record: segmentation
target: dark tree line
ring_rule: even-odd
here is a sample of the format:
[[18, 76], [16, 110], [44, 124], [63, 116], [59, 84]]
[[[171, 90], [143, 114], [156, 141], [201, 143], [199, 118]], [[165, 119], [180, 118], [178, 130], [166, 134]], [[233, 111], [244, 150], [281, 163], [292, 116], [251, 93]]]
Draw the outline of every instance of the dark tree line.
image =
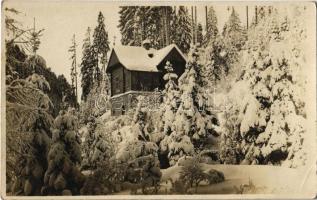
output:
[[[44, 58], [38, 55], [34, 56], [28, 56], [24, 50], [17, 44], [11, 41], [6, 43], [6, 76], [11, 78], [7, 79], [7, 83], [19, 78], [20, 79], [24, 79], [35, 73], [43, 75], [51, 87], [51, 90], [47, 93], [52, 102], [54, 106], [51, 111], [53, 116], [57, 116], [60, 109], [66, 104], [74, 107], [78, 104], [75, 96], [72, 91], [71, 85], [67, 82], [66, 78], [62, 75], [57, 76], [54, 72], [51, 71], [51, 68], [47, 67]], [[33, 65], [35, 62], [35, 68]]]
[[176, 11], [176, 7], [166, 6], [122, 6], [119, 11], [120, 17], [119, 24], [118, 26], [122, 35], [121, 43], [124, 45], [141, 46], [143, 40], [147, 39], [151, 41], [152, 48], [158, 49], [166, 46], [172, 43], [177, 44], [181, 50], [185, 53], [189, 52], [190, 44], [192, 41], [192, 33], [191, 35], [192, 26], [189, 13], [187, 8], [181, 5]]

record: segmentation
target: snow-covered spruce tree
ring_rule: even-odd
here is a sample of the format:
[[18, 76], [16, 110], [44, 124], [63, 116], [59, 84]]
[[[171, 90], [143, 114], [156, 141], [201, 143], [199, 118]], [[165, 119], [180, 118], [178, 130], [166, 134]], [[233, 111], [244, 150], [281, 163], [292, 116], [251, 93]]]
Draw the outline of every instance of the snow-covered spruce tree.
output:
[[207, 29], [206, 33], [204, 37], [203, 45], [205, 48], [202, 59], [204, 59], [200, 62], [204, 63], [203, 68], [203, 73], [201, 73], [203, 77], [203, 85], [209, 88], [215, 88], [217, 83], [224, 78], [229, 68], [229, 55], [227, 52], [226, 47], [224, 41], [220, 36], [218, 32], [217, 23], [217, 18], [213, 7], [210, 7], [208, 11], [207, 20]]
[[6, 159], [7, 166], [6, 171], [7, 175], [7, 179], [13, 183], [11, 186], [11, 193], [14, 195], [41, 195], [40, 190], [43, 184], [44, 171], [46, 170], [47, 166], [46, 157], [51, 141], [51, 133], [50, 129], [53, 123], [53, 119], [49, 111], [52, 104], [49, 98], [44, 91], [48, 91], [50, 88], [48, 83], [43, 76], [34, 73], [26, 79], [16, 79], [6, 86], [6, 95], [7, 99], [6, 108], [6, 133], [7, 139], [6, 143], [7, 161]]
[[217, 19], [216, 13], [215, 12], [212, 6], [208, 8], [207, 21], [207, 29], [206, 33], [204, 37], [203, 44], [205, 46], [207, 46], [210, 42], [215, 40], [216, 36], [218, 36]]
[[138, 157], [150, 154], [156, 154], [158, 149], [157, 145], [153, 142], [149, 142], [150, 137], [149, 133], [145, 130], [146, 122], [146, 116], [147, 114], [145, 108], [141, 107], [144, 100], [144, 96], [138, 96], [138, 104], [135, 111], [131, 127], [129, 127], [129, 131], [125, 131], [122, 136], [122, 140], [119, 144], [119, 148], [116, 154], [116, 159], [121, 160], [119, 161], [125, 162], [129, 160], [132, 160]]
[[84, 182], [85, 177], [79, 170], [78, 164], [81, 162], [80, 140], [77, 133], [78, 126], [77, 123], [78, 119], [74, 116], [74, 109], [70, 109], [66, 112], [61, 110], [60, 113], [54, 121], [55, 128], [53, 131], [53, 142], [49, 150], [47, 158], [48, 163], [48, 167], [45, 173], [44, 180], [44, 187], [41, 188], [42, 195], [78, 195], [79, 191], [82, 186]]
[[[144, 100], [144, 96], [138, 96], [138, 104], [133, 117], [132, 125], [125, 130], [121, 129], [122, 133], [121, 132], [122, 139], [118, 146], [118, 149], [114, 158], [116, 160], [120, 163], [126, 163], [128, 168], [125, 180], [131, 183], [141, 183], [143, 191], [145, 187], [157, 186], [158, 183], [161, 177], [161, 174], [159, 166], [158, 153], [158, 146], [153, 142], [149, 142], [150, 134], [147, 130], [147, 108], [143, 107]], [[140, 175], [140, 169], [142, 173]]]
[[[94, 75], [95, 80], [98, 84], [99, 85], [101, 81], [108, 81], [107, 76], [105, 70], [105, 66], [107, 62], [107, 53], [110, 51], [108, 34], [106, 30], [105, 29], [104, 17], [102, 13], [100, 12], [99, 11], [98, 18], [98, 24], [94, 31], [93, 38], [92, 48], [95, 59], [94, 58], [95, 62]], [[106, 85], [106, 90], [108, 90], [108, 85]]]
[[83, 133], [82, 138], [83, 136], [84, 140], [82, 143], [82, 156], [81, 169], [85, 170], [91, 167], [91, 160], [92, 148], [94, 141], [94, 134], [97, 124], [95, 123], [95, 119], [92, 117], [88, 117], [87, 122], [86, 120], [87, 125], [86, 126], [87, 130]]
[[202, 67], [203, 72], [202, 75], [204, 84], [207, 88], [216, 87], [216, 84], [223, 79], [229, 70], [230, 63], [229, 62], [229, 55], [226, 51], [226, 47], [221, 37], [218, 35], [213, 39], [209, 42], [205, 49], [204, 56], [204, 60], [202, 61], [204, 64]]
[[[171, 63], [168, 60], [165, 67], [166, 73], [162, 78], [166, 81], [165, 88], [162, 92], [163, 97], [163, 101], [160, 105], [159, 109], [156, 113], [158, 118], [154, 123], [154, 131], [150, 135], [150, 140], [155, 143], [159, 145], [162, 139], [167, 136], [171, 134], [176, 112], [178, 107], [179, 97], [179, 91], [177, 84], [176, 85], [177, 74], [175, 74]], [[165, 158], [168, 153], [164, 145], [159, 152], [160, 156], [164, 156]], [[169, 166], [168, 162], [160, 161], [162, 166]]]
[[[241, 128], [233, 133], [242, 140], [237, 141], [238, 149], [242, 154], [244, 159], [241, 163], [248, 164], [265, 164], [284, 165], [290, 167], [296, 167], [305, 165], [307, 152], [304, 148], [306, 130], [305, 129], [306, 118], [305, 109], [305, 103], [302, 97], [305, 96], [305, 79], [301, 71], [305, 65], [305, 52], [302, 46], [306, 38], [306, 34], [301, 17], [301, 7], [296, 7], [295, 11], [287, 10], [275, 10], [272, 14], [261, 20], [257, 26], [250, 30], [248, 37], [249, 39], [245, 53], [245, 69], [241, 76], [241, 80], [236, 84], [245, 85], [246, 93], [244, 99], [240, 99], [241, 104], [237, 106], [238, 118], [234, 124], [230, 124]], [[288, 20], [292, 17], [292, 21]]]
[[175, 44], [179, 47], [182, 52], [186, 54], [188, 53], [190, 49], [190, 45], [192, 40], [191, 31], [191, 26], [190, 19], [187, 8], [183, 6], [180, 6], [178, 10], [177, 19], [178, 28], [177, 29]]
[[174, 7], [171, 12], [170, 16], [170, 20], [169, 24], [170, 28], [169, 27], [170, 33], [170, 42], [175, 44], [177, 40], [177, 35], [178, 25], [177, 21], [178, 21], [176, 10], [176, 7]]
[[[224, 43], [225, 44], [226, 54], [228, 54], [227, 58], [230, 64], [232, 64], [237, 61], [239, 57], [239, 53], [243, 47], [246, 41], [246, 32], [244, 28], [243, 26], [242, 28], [241, 22], [237, 13], [233, 7], [232, 11], [230, 16], [228, 20], [224, 25], [222, 34]], [[228, 69], [224, 69], [226, 70], [226, 75], [229, 71], [229, 67]]]
[[121, 37], [121, 43], [122, 45], [126, 45], [130, 44], [130, 40], [132, 40], [134, 35], [133, 36], [134, 30], [133, 32], [134, 24], [134, 17], [135, 7], [133, 6], [120, 6], [119, 14], [120, 16], [118, 28], [120, 29]]
[[173, 73], [174, 71], [172, 65], [168, 60], [166, 63], [165, 70], [166, 68], [166, 74], [162, 78], [166, 81], [165, 88], [162, 93], [164, 97], [163, 100], [163, 115], [162, 122], [164, 123], [164, 127], [163, 131], [164, 135], [172, 133], [171, 132], [173, 122], [175, 119], [175, 114], [177, 110], [178, 106], [177, 103], [179, 100], [179, 90], [177, 85], [175, 81], [178, 77], [177, 74]]
[[82, 75], [81, 81], [82, 91], [82, 95], [81, 99], [85, 101], [86, 101], [87, 96], [92, 88], [93, 86], [93, 74], [94, 62], [94, 58], [92, 54], [91, 39], [90, 32], [91, 30], [88, 26], [87, 30], [86, 37], [83, 42], [83, 45], [82, 50], [83, 48], [82, 56], [82, 60], [80, 65], [81, 69], [81, 77]]
[[108, 149], [108, 143], [100, 132], [96, 130], [97, 125], [95, 120], [93, 119], [95, 118], [91, 118], [88, 123], [87, 125], [88, 131], [84, 137], [85, 138], [83, 146], [83, 159], [82, 166], [83, 168], [96, 169], [99, 163], [103, 162], [104, 161], [110, 157]]
[[188, 155], [194, 155], [194, 150], [198, 152], [204, 149], [204, 142], [214, 129], [214, 125], [212, 123], [213, 115], [205, 104], [207, 102], [206, 98], [207, 98], [205, 91], [202, 86], [202, 82], [200, 72], [201, 66], [198, 62], [198, 52], [196, 48], [192, 48], [190, 54], [190, 58], [186, 66], [186, 70], [179, 79], [180, 104], [176, 112], [170, 135], [167, 135], [161, 142], [160, 146], [162, 151], [167, 151], [170, 162], [170, 165], [174, 165], [181, 156]]
[[201, 46], [203, 42], [203, 36], [204, 38], [203, 33], [203, 28], [201, 23], [198, 23], [197, 28], [197, 43]]
[[225, 164], [239, 164], [244, 158], [241, 148], [242, 137], [240, 133], [240, 126], [241, 120], [240, 109], [243, 98], [247, 96], [246, 92], [245, 85], [241, 84], [242, 83], [237, 83], [227, 95], [223, 104], [220, 109], [223, 109], [223, 111], [219, 118], [221, 134], [220, 145], [220, 151], [219, 155], [220, 157], [220, 161]]
[[[159, 36], [152, 31], [157, 27], [156, 25], [155, 18], [152, 17], [151, 13], [153, 13], [154, 9], [153, 9], [149, 6], [122, 6], [119, 11], [120, 17], [118, 28], [119, 26], [122, 37], [121, 42], [123, 45], [140, 46], [141, 46], [142, 42], [142, 40], [146, 39], [148, 35], [150, 37], [151, 41], [155, 43], [153, 40], [159, 37], [152, 37], [151, 38], [152, 34], [155, 34], [155, 36]], [[147, 21], [151, 21], [152, 23], [147, 25]]]
[[74, 33], [72, 40], [72, 44], [69, 48], [68, 50], [71, 54], [70, 59], [72, 63], [71, 66], [71, 74], [70, 72], [71, 78], [71, 84], [72, 92], [74, 95], [77, 100], [77, 97], [77, 64], [77, 56], [76, 49], [77, 45], [76, 42], [75, 35]]

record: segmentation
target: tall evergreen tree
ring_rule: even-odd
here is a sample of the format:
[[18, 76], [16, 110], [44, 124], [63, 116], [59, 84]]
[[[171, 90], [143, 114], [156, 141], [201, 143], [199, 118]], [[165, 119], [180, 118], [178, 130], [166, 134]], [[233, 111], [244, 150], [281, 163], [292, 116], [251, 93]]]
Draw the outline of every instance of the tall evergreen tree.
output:
[[[310, 142], [307, 138], [308, 132], [304, 125], [307, 123], [307, 110], [304, 97], [307, 93], [304, 78], [306, 75], [301, 73], [307, 65], [305, 58], [306, 53], [304, 49], [299, 48], [299, 44], [305, 42], [307, 38], [304, 33], [305, 27], [304, 23], [302, 22], [304, 10], [298, 10], [298, 13], [275, 13], [264, 20], [260, 20], [257, 25], [250, 28], [248, 35], [248, 42], [244, 53], [245, 58], [243, 62], [244, 69], [238, 81], [234, 83], [233, 88], [227, 96], [225, 114], [232, 117], [228, 119], [225, 115], [222, 125], [222, 143], [221, 158], [233, 163], [237, 161], [243, 164], [265, 164], [282, 165], [295, 168], [307, 164], [309, 151], [306, 147]], [[232, 151], [233, 149], [241, 155], [240, 159], [236, 160], [237, 156]]]
[[142, 41], [146, 39], [150, 40], [152, 48], [158, 49], [170, 44], [172, 40], [175, 40], [172, 36], [176, 36], [170, 33], [171, 31], [175, 33], [177, 31], [172, 31], [174, 23], [172, 23], [172, 19], [177, 20], [172, 16], [173, 12], [172, 7], [168, 6], [122, 6], [119, 11], [120, 17], [119, 22], [119, 26], [122, 37], [121, 41], [123, 45], [140, 46], [142, 45]]
[[169, 21], [170, 29], [170, 42], [172, 43], [176, 43], [177, 37], [177, 33], [178, 25], [177, 20], [178, 22], [177, 18], [176, 7], [176, 5], [172, 10], [170, 18], [170, 23]]
[[172, 128], [172, 124], [175, 117], [175, 114], [177, 110], [177, 103], [179, 99], [179, 91], [178, 87], [176, 83], [176, 79], [178, 78], [177, 74], [174, 73], [174, 70], [171, 63], [168, 61], [166, 64], [165, 68], [167, 72], [164, 76], [163, 79], [166, 81], [165, 88], [163, 91], [164, 98], [163, 102], [164, 106], [163, 111], [163, 118], [162, 122], [164, 123], [164, 134], [170, 134]]
[[197, 43], [199, 43], [199, 45], [202, 45], [203, 39], [203, 28], [201, 23], [198, 23], [197, 28]]
[[70, 47], [68, 51], [72, 54], [71, 55], [70, 59], [72, 63], [71, 66], [71, 86], [74, 94], [77, 100], [77, 57], [76, 51], [77, 43], [76, 45], [75, 35], [73, 35], [72, 41], [72, 45]]
[[246, 41], [246, 32], [244, 28], [243, 26], [242, 28], [241, 22], [237, 13], [233, 7], [228, 21], [226, 22], [224, 26], [222, 36], [223, 34], [223, 41], [224, 41], [228, 56], [230, 63], [234, 63], [238, 58], [238, 53], [240, 52]]
[[207, 19], [206, 24], [207, 22], [207, 28], [206, 33], [204, 39], [204, 46], [207, 46], [209, 42], [213, 41], [217, 36], [218, 34], [217, 21], [217, 17], [215, 12], [212, 6], [208, 9]]
[[81, 73], [82, 77], [81, 81], [82, 91], [82, 100], [86, 101], [87, 96], [92, 88], [93, 86], [94, 80], [93, 82], [94, 63], [95, 63], [93, 54], [92, 53], [92, 48], [90, 38], [90, 33], [91, 29], [88, 27], [86, 35], [86, 37], [83, 42], [83, 54], [81, 64]]
[[171, 133], [162, 140], [160, 145], [162, 151], [168, 151], [168, 157], [171, 165], [174, 165], [181, 156], [186, 155], [194, 155], [194, 150], [199, 151], [204, 150], [205, 146], [203, 141], [215, 130], [215, 126], [212, 122], [214, 117], [210, 110], [206, 106], [207, 98], [205, 90], [202, 86], [201, 66], [198, 61], [198, 50], [194, 48], [189, 53], [189, 59], [185, 71], [179, 79], [179, 105], [174, 116], [174, 121], [171, 127]]
[[84, 175], [79, 171], [78, 166], [81, 160], [80, 140], [78, 134], [78, 120], [75, 116], [74, 109], [70, 109], [68, 112], [62, 111], [54, 121], [54, 128], [52, 135], [52, 144], [49, 149], [47, 157], [48, 166], [44, 176], [44, 185], [41, 190], [42, 195], [78, 195], [79, 191], [83, 184], [85, 179]]
[[176, 36], [176, 40], [175, 42], [177, 46], [181, 49], [183, 53], [188, 53], [190, 48], [191, 40], [192, 42], [191, 28], [191, 24], [190, 19], [187, 8], [183, 6], [180, 6], [178, 12], [177, 20], [178, 26]]
[[95, 62], [96, 66], [94, 68], [94, 77], [97, 82], [99, 86], [100, 82], [105, 74], [105, 66], [107, 62], [107, 54], [110, 50], [109, 43], [108, 34], [106, 30], [105, 29], [104, 17], [102, 13], [100, 12], [99, 11], [98, 20], [98, 24], [94, 31], [93, 38], [92, 48], [93, 50], [93, 54], [95, 58]]
[[130, 43], [132, 42], [130, 41], [134, 40], [134, 25], [135, 21], [134, 19], [134, 15], [136, 8], [135, 6], [121, 6], [119, 12], [120, 17], [119, 22], [118, 28], [120, 29], [121, 35], [121, 41], [122, 45], [134, 45]]
[[40, 190], [43, 184], [44, 171], [46, 170], [47, 166], [46, 157], [50, 144], [51, 128], [53, 119], [49, 113], [49, 109], [52, 105], [50, 100], [46, 93], [51, 88], [43, 76], [34, 73], [26, 79], [17, 79], [6, 87], [7, 102], [6, 107], [7, 153], [7, 181], [14, 181], [10, 192], [14, 195], [21, 195], [25, 196], [32, 195], [39, 195], [41, 194]]

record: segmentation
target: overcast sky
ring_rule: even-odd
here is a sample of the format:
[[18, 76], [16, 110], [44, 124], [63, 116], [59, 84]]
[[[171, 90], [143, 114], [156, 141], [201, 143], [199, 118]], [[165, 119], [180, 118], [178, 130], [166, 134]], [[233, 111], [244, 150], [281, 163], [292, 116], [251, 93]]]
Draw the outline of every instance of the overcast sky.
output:
[[[116, 36], [116, 44], [120, 44], [121, 35], [117, 27], [119, 18], [118, 10], [120, 5], [116, 2], [104, 2], [98, 1], [94, 2], [76, 1], [34, 1], [30, 2], [13, 0], [14, 1], [6, 1], [4, 7], [14, 8], [21, 12], [22, 12], [18, 18], [24, 27], [33, 27], [33, 18], [35, 17], [36, 23], [36, 27], [40, 29], [44, 28], [45, 30], [41, 39], [41, 44], [37, 53], [45, 58], [48, 67], [49, 67], [58, 75], [63, 74], [70, 81], [70, 63], [68, 49], [71, 44], [71, 38], [74, 33], [76, 36], [76, 40], [78, 45], [77, 50], [78, 57], [77, 58], [78, 63], [80, 63], [82, 52], [82, 43], [88, 26], [93, 29], [97, 24], [97, 20], [98, 12], [101, 11], [105, 18], [106, 29], [108, 32], [110, 41], [112, 46], [114, 36]], [[223, 25], [228, 19], [230, 13], [228, 10], [228, 4], [218, 4], [210, 2], [200, 2], [197, 6], [197, 15], [198, 21], [205, 25], [205, 13], [204, 6], [207, 5], [214, 6], [217, 16], [219, 30], [222, 30]], [[240, 3], [233, 4], [244, 26], [246, 23], [246, 5], [241, 5], [241, 1]], [[249, 20], [251, 20], [253, 15], [253, 9], [249, 6]], [[128, 5], [132, 5], [131, 1]], [[159, 4], [163, 6], [163, 2]], [[190, 7], [190, 3], [186, 4]], [[80, 79], [78, 85], [80, 86]]]

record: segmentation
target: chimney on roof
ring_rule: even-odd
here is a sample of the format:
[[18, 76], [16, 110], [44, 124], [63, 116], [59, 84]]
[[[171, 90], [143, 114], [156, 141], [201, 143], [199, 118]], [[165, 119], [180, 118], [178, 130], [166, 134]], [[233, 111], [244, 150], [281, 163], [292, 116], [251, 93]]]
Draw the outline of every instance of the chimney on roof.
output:
[[151, 48], [151, 44], [149, 40], [147, 39], [143, 41], [142, 44], [142, 45], [147, 51], [148, 56], [151, 58], [154, 56], [154, 50], [155, 49]]
[[147, 39], [146, 39], [142, 42], [142, 46], [147, 50], [149, 50], [151, 45], [149, 40]]

